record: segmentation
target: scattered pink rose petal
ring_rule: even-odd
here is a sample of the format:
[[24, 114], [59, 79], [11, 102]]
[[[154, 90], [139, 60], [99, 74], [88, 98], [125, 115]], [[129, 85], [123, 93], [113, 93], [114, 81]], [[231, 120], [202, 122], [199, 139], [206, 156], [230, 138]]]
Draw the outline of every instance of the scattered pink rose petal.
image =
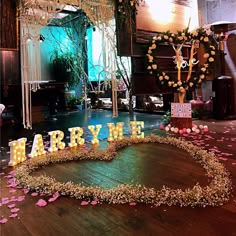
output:
[[6, 175], [8, 176], [4, 176], [4, 178], [10, 179], [14, 177], [11, 175]]
[[0, 220], [0, 224], [5, 224], [8, 220], [5, 218], [4, 218]]
[[2, 203], [0, 203], [0, 208], [2, 205]]
[[129, 205], [132, 206], [134, 206], [138, 204], [135, 202], [130, 202]]
[[84, 206], [89, 204], [89, 202], [87, 201], [82, 201], [81, 204], [81, 206]]
[[7, 197], [3, 197], [2, 200], [2, 202], [9, 200], [9, 198]]
[[221, 153], [221, 155], [226, 156], [232, 156], [234, 154], [228, 153]]
[[57, 192], [53, 194], [53, 197], [49, 198], [48, 202], [55, 202], [53, 201], [57, 200], [58, 196], [59, 198], [60, 196], [59, 192]]
[[36, 192], [34, 192], [30, 195], [34, 197], [39, 195], [38, 194], [37, 192]]
[[232, 145], [227, 145], [228, 147], [232, 147]]
[[30, 193], [29, 192], [29, 189], [23, 189], [23, 193], [26, 194]]
[[19, 196], [17, 199], [18, 202], [24, 201], [25, 200], [25, 196]]
[[10, 198], [10, 202], [14, 202], [17, 201], [18, 197], [17, 196], [13, 196]]
[[15, 208], [16, 205], [14, 204], [10, 204], [12, 205], [8, 205], [8, 208], [12, 209], [10, 208]]
[[48, 202], [53, 202], [57, 200], [57, 198], [52, 198], [54, 197], [50, 198], [49, 198]]
[[233, 162], [232, 165], [236, 165], [236, 162]]
[[1, 172], [0, 175], [1, 176], [5, 175], [5, 173], [3, 172]]
[[46, 206], [47, 204], [47, 202], [45, 200], [41, 199], [40, 198], [36, 204], [37, 206], [42, 207]]
[[16, 213], [12, 214], [8, 217], [11, 218], [15, 218], [19, 215]]
[[11, 213], [16, 213], [21, 209], [17, 208], [12, 208], [11, 211]]
[[11, 201], [8, 200], [4, 200], [6, 201], [2, 201], [2, 205], [6, 205]]
[[6, 182], [9, 184], [14, 184], [15, 182], [13, 178], [10, 179]]
[[60, 196], [59, 192], [55, 192], [53, 195], [54, 198], [58, 198]]
[[97, 200], [93, 200], [93, 202], [92, 200], [90, 204], [93, 205], [95, 205], [99, 202]]
[[219, 157], [219, 160], [225, 161], [229, 160], [227, 158]]
[[10, 175], [15, 175], [15, 172], [13, 171], [11, 171], [7, 174]]
[[16, 191], [16, 189], [11, 189], [10, 188], [9, 193], [15, 193]]
[[12, 188], [16, 188], [17, 186], [17, 184], [15, 183], [11, 183], [9, 186]]

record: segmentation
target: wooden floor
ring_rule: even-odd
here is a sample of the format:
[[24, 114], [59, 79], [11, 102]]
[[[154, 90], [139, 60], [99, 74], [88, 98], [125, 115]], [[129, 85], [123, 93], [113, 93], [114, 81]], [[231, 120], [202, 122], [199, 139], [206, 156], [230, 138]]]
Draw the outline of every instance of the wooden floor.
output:
[[[42, 208], [35, 205], [40, 196], [34, 197], [27, 193], [24, 201], [16, 202], [16, 207], [20, 209], [18, 213], [18, 218], [12, 219], [8, 218], [10, 210], [6, 205], [0, 207], [0, 215], [9, 219], [5, 224], [0, 224], [0, 236], [25, 236], [29, 235], [48, 236], [57, 236], [62, 235], [66, 236], [81, 235], [89, 236], [98, 235], [116, 235], [120, 236], [129, 235], [188, 235], [215, 236], [220, 235], [225, 236], [236, 235], [236, 199], [235, 194], [236, 172], [236, 121], [218, 121], [212, 120], [198, 121], [194, 123], [208, 125], [210, 132], [203, 136], [197, 135], [186, 137], [197, 145], [201, 145], [203, 148], [212, 149], [217, 152], [220, 160], [226, 167], [230, 171], [234, 187], [230, 201], [224, 205], [219, 207], [193, 208], [189, 207], [167, 206], [153, 207], [149, 205], [139, 204], [132, 206], [128, 204], [118, 205], [101, 204], [81, 206], [81, 201], [62, 197]], [[140, 144], [121, 150], [115, 159], [111, 162], [91, 161], [82, 161], [55, 165], [46, 167], [34, 173], [35, 175], [44, 174], [52, 176], [61, 181], [71, 180], [77, 183], [82, 182], [87, 185], [98, 185], [108, 189], [120, 183], [127, 183], [134, 182], [157, 188], [163, 185], [173, 188], [189, 188], [198, 182], [202, 185], [208, 184], [208, 179], [202, 167], [195, 163], [188, 154], [176, 148], [161, 144]], [[0, 198], [24, 195], [20, 189], [13, 193], [6, 186], [7, 180], [2, 174]], [[13, 169], [5, 167], [9, 153], [5, 153], [2, 146], [1, 166], [0, 173], [8, 173]], [[156, 133], [155, 128], [151, 132]]]

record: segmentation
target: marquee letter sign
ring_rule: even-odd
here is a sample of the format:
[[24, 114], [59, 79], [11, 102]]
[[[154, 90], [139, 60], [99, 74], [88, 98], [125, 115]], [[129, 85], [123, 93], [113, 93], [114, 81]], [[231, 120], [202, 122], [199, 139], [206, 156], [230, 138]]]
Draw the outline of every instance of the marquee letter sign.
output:
[[75, 128], [70, 128], [68, 129], [70, 133], [70, 143], [68, 144], [70, 148], [71, 147], [76, 147], [79, 143], [79, 145], [83, 145], [85, 142], [86, 141], [82, 138], [81, 137], [83, 134], [83, 129], [79, 127], [73, 127]]
[[48, 150], [49, 152], [53, 152], [58, 150], [59, 149], [64, 149], [65, 147], [65, 143], [61, 141], [64, 137], [64, 133], [62, 131], [58, 130], [56, 131], [52, 131], [48, 133], [50, 137], [50, 146]]
[[47, 152], [44, 149], [43, 139], [41, 134], [36, 134], [38, 135], [35, 135], [32, 148], [31, 150], [31, 154], [30, 152], [29, 157], [31, 157], [31, 158], [45, 154]]
[[[26, 144], [27, 138], [22, 138], [17, 140], [9, 142], [10, 150], [10, 161], [8, 164], [9, 166], [13, 166], [26, 160]], [[55, 152], [64, 149], [66, 144], [63, 141], [64, 136], [64, 132], [59, 130], [47, 132], [50, 137], [50, 145], [47, 152]], [[111, 123], [106, 123], [109, 131], [107, 141], [110, 142], [117, 140], [123, 140], [123, 130], [124, 122], [118, 122], [117, 124]], [[68, 129], [70, 133], [70, 141], [68, 144], [69, 147], [75, 147], [79, 145], [84, 145], [85, 141], [82, 137], [84, 133], [83, 128], [79, 127], [73, 127]], [[44, 147], [43, 138], [41, 134], [36, 134], [35, 136], [30, 154], [28, 156], [32, 158], [42, 155], [46, 154]], [[130, 121], [131, 129], [131, 138], [136, 139], [144, 139], [144, 132], [141, 132], [141, 128], [144, 128], [144, 121]], [[93, 138], [91, 141], [92, 144], [99, 144], [98, 136], [102, 126], [101, 124], [95, 126], [93, 125], [88, 126], [88, 129], [92, 132]]]
[[99, 133], [102, 126], [103, 125], [96, 125], [96, 129], [95, 131], [95, 126], [91, 125], [92, 126], [88, 126], [88, 128], [91, 132], [93, 136], [93, 140], [91, 141], [93, 145], [94, 144], [98, 144], [99, 142], [98, 138], [97, 138]]
[[14, 166], [26, 160], [25, 149], [25, 147], [27, 139], [26, 138], [22, 138], [15, 141], [9, 142], [10, 150], [10, 161], [8, 165], [10, 166]]
[[141, 132], [141, 128], [144, 128], [144, 122], [142, 121], [132, 121], [130, 122], [131, 128], [131, 138], [136, 139], [136, 138], [141, 139], [145, 138], [144, 137], [144, 132]]
[[118, 122], [116, 125], [116, 127], [114, 123], [107, 123], [107, 124], [109, 131], [108, 141], [111, 142], [115, 140], [122, 140], [123, 138], [123, 129], [124, 123], [122, 122]]

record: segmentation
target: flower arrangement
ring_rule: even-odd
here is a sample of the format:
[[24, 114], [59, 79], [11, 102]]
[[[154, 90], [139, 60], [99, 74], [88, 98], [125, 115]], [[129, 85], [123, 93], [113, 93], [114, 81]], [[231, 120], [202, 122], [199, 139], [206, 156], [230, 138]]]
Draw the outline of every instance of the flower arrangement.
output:
[[[17, 184], [30, 190], [50, 195], [57, 193], [61, 195], [68, 196], [78, 199], [95, 199], [100, 202], [104, 202], [117, 204], [121, 204], [135, 202], [150, 204], [157, 206], [164, 204], [168, 205], [191, 206], [214, 206], [221, 205], [229, 200], [232, 184], [227, 171], [221, 163], [217, 159], [215, 155], [199, 148], [188, 142], [171, 137], [166, 138], [155, 135], [151, 135], [142, 139], [132, 139], [126, 138], [109, 144], [107, 148], [103, 150], [90, 150], [80, 149], [76, 150], [68, 149], [63, 150], [58, 153], [51, 153], [41, 157], [28, 160], [15, 170], [15, 177]], [[101, 160], [105, 161], [112, 160], [115, 156], [118, 150], [131, 145], [139, 143], [163, 143], [175, 146], [186, 151], [203, 166], [207, 173], [212, 179], [208, 186], [202, 187], [198, 184], [189, 189], [171, 189], [165, 186], [159, 190], [152, 188], [148, 188], [139, 184], [135, 185], [127, 184], [122, 184], [112, 189], [103, 189], [99, 187], [87, 187], [81, 184], [77, 184], [70, 182], [62, 183], [57, 181], [53, 178], [46, 176], [31, 176], [34, 171], [43, 166], [55, 163], [61, 163], [74, 160]]]
[[[210, 37], [207, 30], [203, 27], [195, 30], [191, 32], [188, 31], [188, 28], [183, 30], [176, 33], [172, 33], [168, 31], [164, 33], [160, 33], [153, 37], [148, 47], [147, 58], [147, 69], [149, 73], [155, 75], [160, 84], [165, 88], [170, 88], [178, 92], [182, 92], [187, 90], [192, 89], [200, 85], [206, 78], [210, 73], [210, 67], [213, 63], [214, 65], [216, 50], [215, 46], [210, 43]], [[159, 69], [157, 64], [155, 61], [154, 50], [155, 52], [160, 44], [165, 44], [172, 45], [177, 55], [174, 58], [177, 65], [178, 73], [178, 78], [173, 77], [172, 75], [162, 71]], [[204, 45], [205, 52], [203, 56], [205, 60], [204, 64], [199, 66], [199, 71], [196, 73], [192, 73], [192, 67], [198, 63], [193, 57], [196, 52], [197, 47], [200, 43]], [[183, 60], [181, 53], [181, 49], [184, 44], [187, 44], [191, 46], [191, 52], [190, 58], [188, 62]], [[180, 75], [181, 77], [181, 67], [184, 68], [187, 66], [189, 67], [188, 76], [186, 80], [181, 80]], [[177, 45], [177, 48], [174, 47]]]

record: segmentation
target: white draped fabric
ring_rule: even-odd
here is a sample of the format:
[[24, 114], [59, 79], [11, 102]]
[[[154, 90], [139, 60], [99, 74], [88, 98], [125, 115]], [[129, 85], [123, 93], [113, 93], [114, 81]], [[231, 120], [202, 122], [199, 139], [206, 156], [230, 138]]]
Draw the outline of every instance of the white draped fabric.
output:
[[116, 46], [115, 41], [116, 43], [115, 30], [115, 21], [111, 20], [108, 24], [104, 23], [99, 24], [98, 28], [99, 27], [101, 31], [102, 30], [103, 45], [102, 49], [103, 55], [103, 65], [105, 69], [106, 73], [108, 73], [108, 77], [111, 82], [112, 90], [112, 101], [113, 117], [117, 117], [118, 115], [117, 93], [116, 69]]
[[40, 25], [32, 25], [26, 24], [22, 21], [20, 25], [21, 45], [21, 71], [22, 103], [22, 110], [23, 122], [24, 128], [32, 128], [32, 111], [31, 91], [36, 91], [40, 87], [39, 85], [41, 81], [41, 72], [40, 49]]

